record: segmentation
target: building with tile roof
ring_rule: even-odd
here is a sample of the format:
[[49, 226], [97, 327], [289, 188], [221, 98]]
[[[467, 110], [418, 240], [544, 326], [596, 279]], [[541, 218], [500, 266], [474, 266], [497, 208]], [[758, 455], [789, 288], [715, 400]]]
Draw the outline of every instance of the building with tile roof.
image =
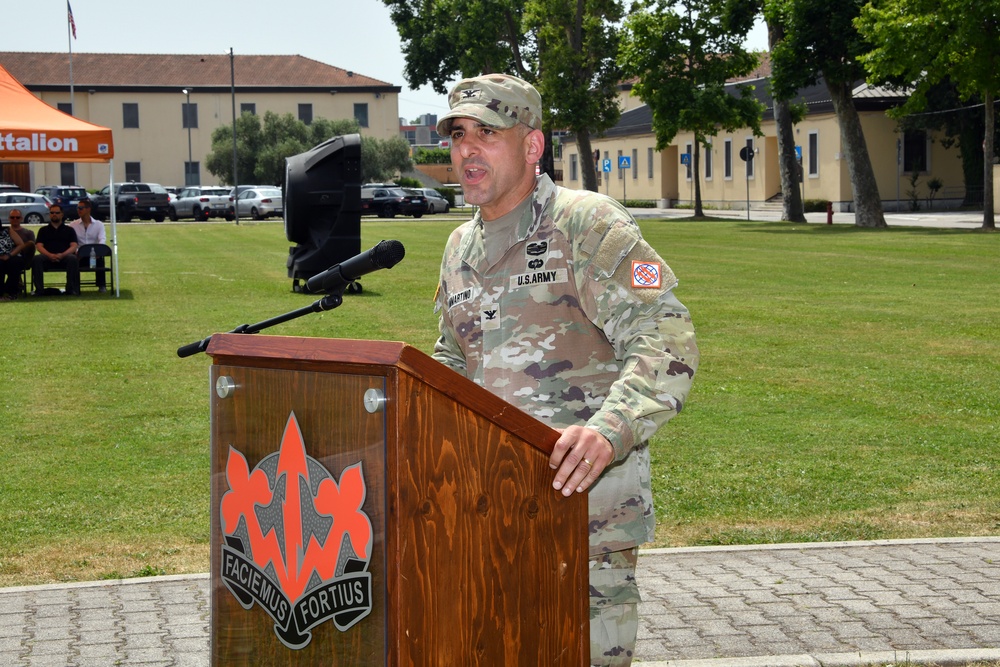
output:
[[[116, 180], [144, 180], [168, 185], [213, 184], [218, 180], [203, 167], [215, 128], [232, 125], [234, 96], [236, 113], [288, 113], [308, 123], [317, 118], [338, 119], [357, 118], [363, 135], [384, 139], [399, 136], [398, 99], [401, 87], [298, 55], [235, 55], [231, 62], [230, 55], [126, 54], [73, 53], [72, 59], [72, 93], [70, 83], [70, 62], [68, 53], [0, 52], [0, 64], [41, 100], [74, 116], [113, 129]], [[67, 163], [5, 163], [0, 181], [14, 182], [32, 189], [44, 184], [78, 184], [93, 190], [107, 184], [108, 170], [104, 166]]]
[[[912, 203], [910, 176], [917, 172], [916, 200], [926, 207], [927, 181], [938, 178], [943, 186], [936, 193], [936, 206], [957, 205], [964, 199], [965, 190], [958, 147], [949, 147], [940, 134], [919, 131], [906, 133], [884, 112], [900, 103], [901, 92], [860, 83], [852, 90], [885, 210], [908, 210]], [[618, 199], [645, 200], [693, 203], [692, 167], [682, 161], [693, 152], [693, 133], [681, 131], [666, 148], [657, 151], [651, 109], [636, 98], [621, 103], [623, 112], [617, 125], [591, 140], [593, 149], [598, 152], [599, 191]], [[752, 84], [756, 98], [764, 105], [761, 137], [755, 137], [749, 129], [729, 133], [721, 132], [711, 139], [711, 150], [701, 149], [699, 166], [703, 204], [718, 209], [739, 209], [758, 208], [782, 197], [773, 104], [766, 77], [730, 83], [730, 89]], [[842, 146], [839, 125], [827, 87], [822, 81], [800, 91], [793, 103], [804, 106], [807, 114], [793, 129], [802, 167], [799, 185], [804, 199], [830, 201], [837, 211], [853, 210], [852, 186]], [[581, 168], [595, 168], [594, 156], [580, 156], [571, 136], [563, 143], [563, 186], [582, 189]], [[739, 156], [742, 148], [753, 151], [754, 159], [748, 165]], [[620, 157], [629, 157], [629, 169], [618, 169]], [[600, 171], [605, 160], [611, 160], [611, 172]], [[631, 85], [625, 85], [622, 94], [630, 93]]]

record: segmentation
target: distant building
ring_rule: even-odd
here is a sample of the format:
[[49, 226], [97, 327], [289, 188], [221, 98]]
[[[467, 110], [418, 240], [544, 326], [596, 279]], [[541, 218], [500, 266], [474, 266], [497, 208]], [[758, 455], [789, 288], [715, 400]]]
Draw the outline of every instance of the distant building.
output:
[[[232, 124], [233, 101], [229, 55], [174, 55], [73, 53], [73, 99], [71, 105], [68, 54], [60, 53], [0, 52], [0, 62], [16, 79], [45, 102], [76, 117], [112, 129], [115, 149], [115, 180], [144, 180], [168, 185], [213, 184], [218, 180], [204, 168], [214, 129]], [[236, 114], [288, 113], [309, 124], [315, 119], [358, 119], [362, 134], [385, 140], [399, 135], [398, 98], [401, 87], [297, 55], [235, 55], [234, 60]], [[33, 163], [3, 163], [1, 181], [23, 182], [25, 171], [31, 188], [46, 184], [78, 184], [91, 189], [108, 184], [108, 168], [103, 165], [37, 162]], [[253, 177], [240, 175], [241, 183]]]
[[400, 117], [400, 136], [408, 142], [411, 147], [419, 146], [428, 147], [438, 147], [440, 143], [446, 137], [440, 137], [436, 131], [437, 119], [437, 114], [423, 114], [417, 119], [415, 124], [410, 124], [404, 119]]

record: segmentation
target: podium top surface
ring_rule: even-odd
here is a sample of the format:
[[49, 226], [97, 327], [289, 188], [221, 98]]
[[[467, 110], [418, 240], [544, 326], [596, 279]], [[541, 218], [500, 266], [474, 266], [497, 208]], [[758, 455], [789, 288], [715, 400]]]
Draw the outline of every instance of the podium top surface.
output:
[[409, 345], [403, 342], [239, 334], [214, 334], [206, 351], [216, 365], [249, 365], [297, 370], [314, 370], [386, 375], [399, 370], [419, 380], [500, 425], [543, 452], [550, 453], [559, 435], [557, 431]]

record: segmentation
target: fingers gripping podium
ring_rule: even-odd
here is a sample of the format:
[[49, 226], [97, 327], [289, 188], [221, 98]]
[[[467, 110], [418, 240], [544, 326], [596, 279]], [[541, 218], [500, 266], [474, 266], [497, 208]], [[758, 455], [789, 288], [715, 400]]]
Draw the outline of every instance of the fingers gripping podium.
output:
[[264, 665], [586, 665], [589, 658], [589, 632], [586, 495], [565, 498], [552, 488], [548, 457], [558, 433], [403, 343], [220, 334], [211, 338], [211, 496], [212, 666]]

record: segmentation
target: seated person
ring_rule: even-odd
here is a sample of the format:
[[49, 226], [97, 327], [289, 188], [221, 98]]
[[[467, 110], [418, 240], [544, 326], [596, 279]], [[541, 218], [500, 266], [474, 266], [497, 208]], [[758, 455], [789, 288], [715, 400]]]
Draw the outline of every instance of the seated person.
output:
[[66, 270], [66, 294], [80, 296], [80, 279], [78, 259], [76, 255], [78, 244], [76, 233], [72, 228], [63, 224], [63, 210], [59, 204], [51, 204], [50, 209], [50, 223], [38, 231], [36, 245], [37, 254], [32, 258], [32, 271], [33, 293], [37, 296], [44, 294], [44, 270]]
[[[16, 299], [20, 291], [21, 285], [21, 276], [24, 266], [23, 256], [20, 254], [25, 246], [16, 232], [3, 227], [2, 220], [0, 220], [0, 282], [3, 290], [0, 296], [0, 301], [10, 301]], [[15, 209], [10, 212], [10, 218], [16, 217], [20, 220], [21, 212]]]
[[25, 247], [18, 253], [23, 259], [27, 267], [35, 253], [35, 232], [27, 228], [22, 226], [23, 217], [22, 212], [18, 209], [12, 209], [9, 213], [10, 230], [18, 235]]
[[[91, 217], [92, 207], [90, 199], [82, 199], [78, 202], [77, 207], [80, 218], [70, 222], [69, 225], [76, 233], [79, 246], [90, 244], [106, 244], [105, 230], [102, 222]], [[106, 292], [106, 273], [99, 270], [96, 274], [96, 283], [100, 293]], [[104, 268], [104, 257], [97, 257], [97, 267]], [[89, 261], [89, 257], [79, 257], [85, 264]]]

